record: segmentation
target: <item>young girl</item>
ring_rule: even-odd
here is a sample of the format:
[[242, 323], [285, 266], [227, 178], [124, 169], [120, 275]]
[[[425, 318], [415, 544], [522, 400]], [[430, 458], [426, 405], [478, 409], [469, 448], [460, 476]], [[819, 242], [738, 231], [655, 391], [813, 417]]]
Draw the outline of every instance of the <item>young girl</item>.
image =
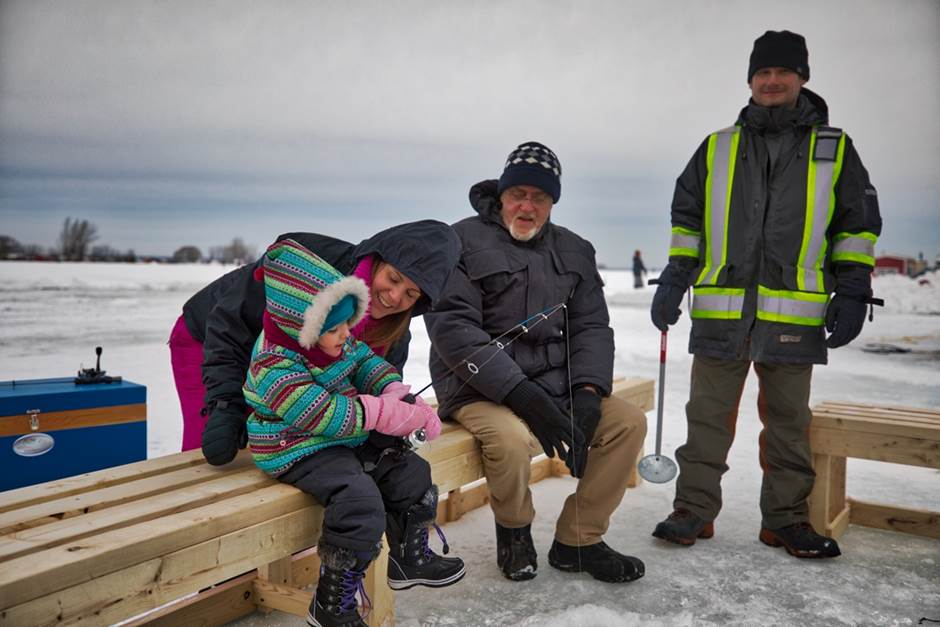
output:
[[368, 287], [357, 276], [346, 277], [292, 239], [277, 242], [265, 252], [262, 268], [266, 299], [262, 332], [255, 344], [243, 394], [252, 411], [248, 421], [248, 441], [256, 464], [266, 472], [314, 496], [325, 508], [322, 536], [318, 548], [322, 566], [317, 590], [309, 610], [308, 623], [321, 626], [366, 625], [358, 615], [355, 597], [368, 564], [378, 556], [382, 532], [387, 533], [390, 551], [387, 581], [394, 590], [419, 585], [438, 587], [455, 584], [465, 573], [462, 559], [439, 557], [428, 548], [428, 531], [436, 516], [437, 488], [431, 482], [429, 463], [414, 453], [398, 447], [389, 455], [379, 434], [403, 437], [422, 427], [430, 440], [440, 435], [438, 414], [419, 398], [412, 404], [400, 400], [408, 391], [396, 369], [349, 333], [365, 314], [369, 303]]

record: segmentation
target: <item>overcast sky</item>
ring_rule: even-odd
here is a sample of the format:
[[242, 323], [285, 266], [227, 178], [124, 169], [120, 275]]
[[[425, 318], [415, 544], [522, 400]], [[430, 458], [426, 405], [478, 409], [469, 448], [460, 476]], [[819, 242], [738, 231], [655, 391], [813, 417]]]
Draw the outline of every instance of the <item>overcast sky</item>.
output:
[[240, 236], [261, 250], [281, 231], [317, 231], [356, 241], [395, 223], [431, 217], [452, 222], [471, 214], [466, 190], [478, 180], [498, 177], [507, 153], [521, 141], [539, 140], [557, 151], [563, 167], [562, 194], [551, 218], [594, 241], [600, 263], [624, 266], [637, 247], [652, 265], [664, 261], [668, 242], [669, 208], [675, 179], [706, 134], [732, 123], [749, 96], [745, 73], [753, 40], [767, 29], [791, 29], [806, 36], [810, 53], [811, 88], [828, 100], [831, 122], [851, 134], [877, 188], [885, 225], [877, 252], [940, 254], [940, 6], [937, 0], [813, 2], [588, 2], [401, 2], [14, 1], [0, 0], [0, 231], [23, 242], [52, 246], [66, 216], [89, 219], [99, 227], [100, 243], [145, 254], [168, 254], [185, 243], [206, 249]]

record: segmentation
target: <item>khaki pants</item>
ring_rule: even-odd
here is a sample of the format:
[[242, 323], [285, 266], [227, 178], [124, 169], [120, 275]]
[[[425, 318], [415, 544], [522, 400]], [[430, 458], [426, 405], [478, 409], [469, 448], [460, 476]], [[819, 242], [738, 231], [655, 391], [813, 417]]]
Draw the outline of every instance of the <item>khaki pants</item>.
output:
[[[555, 540], [571, 546], [591, 545], [600, 542], [609, 525], [610, 516], [620, 503], [626, 488], [631, 469], [635, 465], [646, 434], [646, 416], [640, 408], [619, 398], [611, 397], [602, 400], [602, 416], [589, 451], [586, 470], [574, 493], [567, 498], [556, 525]], [[506, 407], [487, 401], [479, 401], [465, 406], [454, 412], [453, 417], [481, 442], [485, 477], [491, 494], [490, 503], [497, 523], [508, 528], [524, 527], [533, 521], [535, 514], [529, 484], [532, 459], [544, 451], [525, 423]]]
[[[812, 364], [788, 364], [754, 363], [759, 383], [758, 412], [763, 425], [759, 438], [759, 460], [763, 474], [760, 503], [764, 526], [773, 529], [808, 520], [806, 501], [815, 481], [808, 435], [811, 418], [809, 400]], [[722, 360], [695, 355], [692, 367], [690, 399], [686, 406], [688, 434], [686, 443], [675, 452], [680, 470], [674, 507], [688, 509], [708, 522], [715, 519], [722, 506], [720, 479], [727, 470], [727, 454], [733, 441], [740, 399], [751, 362]]]

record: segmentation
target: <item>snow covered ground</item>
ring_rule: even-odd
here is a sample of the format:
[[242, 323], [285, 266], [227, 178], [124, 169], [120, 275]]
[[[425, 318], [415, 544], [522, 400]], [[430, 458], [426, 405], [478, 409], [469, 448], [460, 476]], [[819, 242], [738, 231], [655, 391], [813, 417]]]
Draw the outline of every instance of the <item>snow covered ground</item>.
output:
[[[649, 537], [653, 526], [670, 512], [674, 485], [645, 484], [627, 493], [606, 537], [611, 545], [645, 560], [647, 577], [628, 585], [603, 584], [584, 576], [559, 573], [548, 566], [546, 556], [552, 537], [554, 520], [574, 482], [569, 478], [550, 479], [533, 486], [538, 516], [532, 528], [540, 554], [540, 576], [527, 583], [509, 583], [496, 570], [492, 513], [485, 507], [444, 528], [455, 553], [467, 560], [468, 576], [458, 586], [441, 590], [412, 590], [397, 595], [398, 625], [536, 626], [679, 625], [915, 625], [922, 616], [940, 621], [940, 542], [853, 526], [840, 541], [844, 556], [823, 562], [797, 560], [759, 543], [757, 436], [756, 381], [752, 375], [742, 400], [737, 432], [724, 482], [725, 506], [716, 523], [716, 536], [689, 549], [663, 544]], [[178, 451], [182, 425], [165, 342], [183, 303], [195, 291], [230, 268], [208, 265], [145, 265], [0, 262], [0, 380], [69, 376], [94, 363], [94, 346], [103, 346], [102, 368], [148, 387], [148, 452], [153, 457]], [[896, 276], [875, 278], [875, 293], [888, 302], [852, 345], [830, 353], [830, 365], [815, 370], [813, 402], [836, 399], [940, 408], [940, 274], [926, 275], [926, 284]], [[604, 274], [617, 347], [615, 369], [618, 375], [657, 378], [659, 335], [647, 318], [652, 289], [633, 290], [630, 273], [608, 270]], [[850, 459], [847, 491], [858, 498], [940, 511], [940, 473], [926, 469]], [[688, 318], [685, 314], [670, 335], [664, 413], [663, 452], [671, 457], [686, 435], [684, 411], [691, 359], [687, 352]], [[422, 322], [417, 321], [405, 381], [421, 386], [428, 382], [427, 355], [429, 346]], [[299, 618], [277, 614], [248, 616], [240, 625], [303, 625]], [[910, 352], [885, 354], [862, 352], [861, 346], [874, 343], [894, 345]], [[651, 413], [647, 451], [654, 450], [655, 411]]]

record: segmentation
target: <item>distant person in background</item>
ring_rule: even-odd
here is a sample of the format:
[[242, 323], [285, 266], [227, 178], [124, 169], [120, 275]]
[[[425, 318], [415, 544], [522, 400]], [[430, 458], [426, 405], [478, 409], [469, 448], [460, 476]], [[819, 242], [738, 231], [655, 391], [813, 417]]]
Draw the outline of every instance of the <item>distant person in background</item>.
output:
[[632, 269], [634, 277], [634, 288], [640, 288], [644, 287], [644, 277], [647, 271], [641, 257], [641, 251], [636, 249], [632, 262]]
[[827, 362], [827, 348], [843, 347], [860, 334], [870, 296], [875, 243], [882, 224], [875, 190], [852, 142], [841, 129], [828, 126], [828, 107], [822, 98], [804, 87], [810, 76], [805, 38], [789, 31], [768, 31], [755, 41], [746, 76], [752, 96], [734, 125], [706, 137], [677, 181], [672, 206], [672, 239], [668, 264], [660, 276], [651, 311], [652, 323], [663, 332], [677, 321], [685, 290], [693, 286], [691, 349], [693, 354], [687, 442], [676, 451], [679, 469], [673, 512], [652, 532], [655, 537], [686, 546], [714, 534], [714, 521], [722, 506], [720, 482], [734, 435], [740, 397], [752, 362], [759, 381], [758, 411], [763, 425], [760, 440], [762, 542], [804, 559], [839, 556], [838, 543], [817, 533], [808, 521], [807, 501], [815, 479], [808, 437], [810, 388], [813, 365]]
[[463, 560], [437, 556], [428, 546], [428, 535], [437, 515], [437, 487], [432, 484], [429, 463], [412, 451], [396, 445], [393, 454], [369, 436], [375, 433], [401, 438], [422, 427], [430, 441], [439, 436], [442, 426], [435, 410], [418, 397], [412, 404], [399, 400], [410, 392], [396, 369], [350, 332], [365, 316], [369, 305], [369, 289], [361, 278], [344, 275], [295, 241], [288, 238], [269, 247], [257, 272], [263, 276], [267, 306], [263, 316], [263, 329], [254, 346], [243, 392], [252, 412], [248, 420], [248, 441], [255, 463], [268, 474], [315, 497], [324, 507], [323, 530], [317, 547], [322, 567], [307, 619], [310, 624], [325, 627], [366, 627], [357, 610], [356, 595], [369, 564], [379, 556], [383, 532], [387, 536], [390, 551], [387, 571], [388, 585], [397, 591], [415, 586], [442, 587], [458, 582], [465, 574]]
[[[265, 300], [263, 283], [253, 275], [263, 262], [263, 257], [255, 263], [233, 270], [206, 286], [187, 301], [172, 331], [169, 342], [174, 377], [183, 415], [183, 451], [202, 447], [207, 460], [216, 466], [229, 462], [245, 444], [245, 422], [248, 412], [242, 390], [253, 344], [261, 331]], [[460, 245], [453, 229], [441, 221], [425, 220], [391, 227], [356, 245], [324, 235], [309, 233], [289, 233], [277, 239], [294, 239], [343, 273], [358, 276], [369, 286], [371, 301], [369, 312], [352, 330], [352, 335], [368, 344], [373, 351], [394, 365], [401, 373], [407, 358], [410, 338], [409, 325], [412, 317], [422, 315], [439, 294], [459, 255]]]
[[[454, 418], [481, 442], [484, 468], [496, 525], [496, 558], [503, 575], [513, 581], [529, 580], [537, 575], [537, 554], [530, 531], [535, 515], [529, 483], [532, 458], [542, 453], [564, 459], [577, 484], [560, 513], [548, 557], [549, 565], [564, 572], [585, 572], [602, 581], [624, 583], [639, 579], [645, 572], [642, 560], [619, 552], [603, 541], [611, 516], [620, 503], [646, 433], [646, 418], [641, 408], [611, 395], [615, 342], [592, 244], [551, 220], [551, 211], [561, 192], [561, 166], [555, 153], [540, 143], [528, 142], [511, 151], [499, 180], [484, 180], [470, 187], [470, 203], [475, 214], [453, 225], [463, 244], [461, 259], [433, 310], [424, 317], [432, 343], [430, 369], [442, 416]], [[525, 322], [518, 334], [496, 341]], [[472, 357], [476, 373], [466, 361]]]

